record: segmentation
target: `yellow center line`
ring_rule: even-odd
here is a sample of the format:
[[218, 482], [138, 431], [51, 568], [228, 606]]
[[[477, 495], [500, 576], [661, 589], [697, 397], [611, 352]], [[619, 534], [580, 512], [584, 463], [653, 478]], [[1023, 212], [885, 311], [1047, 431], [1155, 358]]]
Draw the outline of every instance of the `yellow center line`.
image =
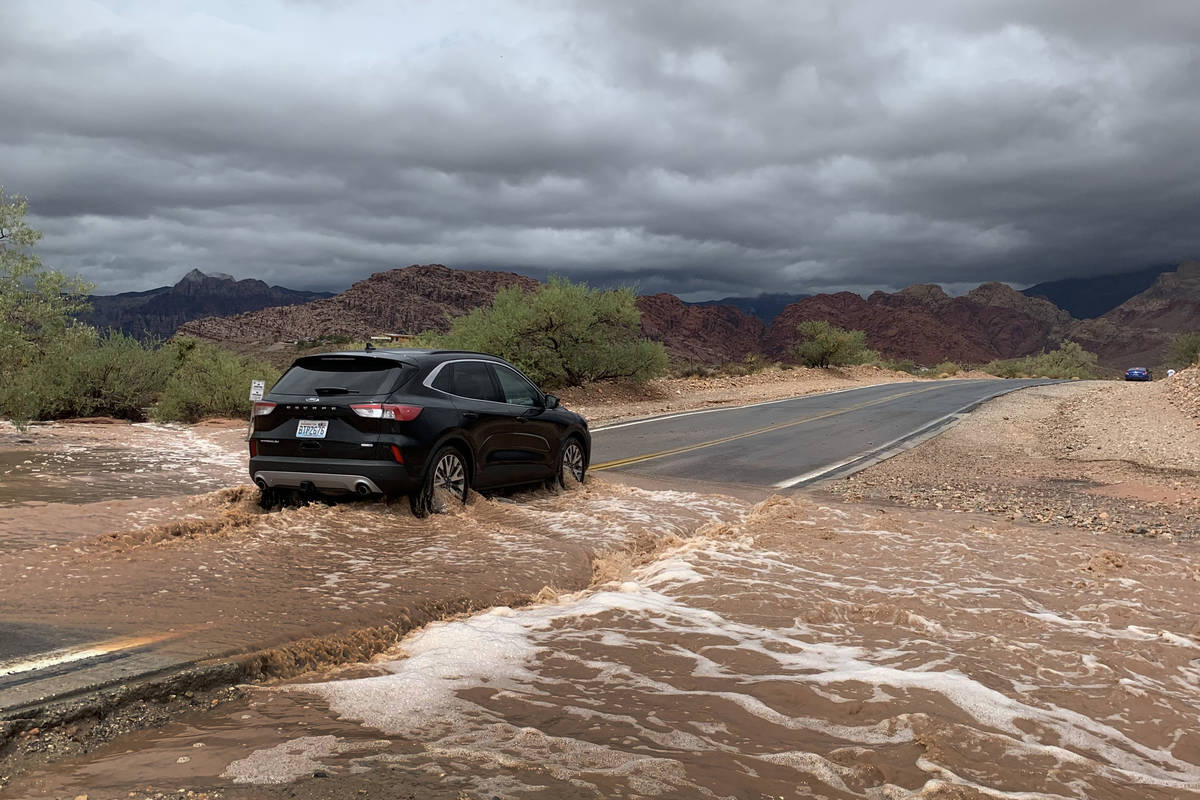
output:
[[797, 420], [772, 425], [717, 439], [662, 451], [605, 462], [590, 466], [591, 471], [604, 470], [705, 448], [788, 428], [855, 411], [892, 400], [941, 388], [936, 385], [880, 398], [845, 408], [826, 412]]

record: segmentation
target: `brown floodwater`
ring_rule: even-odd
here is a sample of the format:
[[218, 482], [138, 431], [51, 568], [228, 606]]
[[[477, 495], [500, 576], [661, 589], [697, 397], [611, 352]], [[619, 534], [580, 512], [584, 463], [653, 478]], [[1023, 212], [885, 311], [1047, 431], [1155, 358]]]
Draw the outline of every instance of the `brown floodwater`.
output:
[[144, 424], [37, 424], [22, 432], [0, 421], [0, 551], [60, 545], [110, 530], [130, 529], [173, 519], [181, 514], [178, 504], [166, 501], [248, 482], [243, 428], [239, 425], [199, 426]]
[[81, 613], [82, 593], [53, 578], [64, 570], [108, 570], [111, 607], [132, 605], [136, 591], [155, 591], [151, 618], [179, 620], [199, 599], [208, 599], [207, 641], [228, 644], [239, 629], [296, 634], [289, 613], [313, 625], [382, 618], [417, 596], [431, 599], [551, 586], [538, 603], [453, 616], [416, 630], [370, 663], [255, 690], [250, 700], [121, 738], [91, 754], [24, 777], [6, 790], [11, 797], [118, 797], [187, 788], [250, 798], [281, 784], [316, 798], [312, 775], [354, 783], [370, 794], [475, 798], [645, 797], [996, 798], [1200, 798], [1200, 660], [1197, 547], [1030, 528], [976, 516], [812, 503], [800, 495], [753, 503], [700, 492], [649, 490], [594, 481], [577, 491], [475, 501], [458, 513], [421, 521], [387, 504], [317, 506], [258, 515], [236, 491], [210, 499], [232, 518], [177, 538], [157, 528], [37, 554], [52, 563], [22, 588], [64, 615]]

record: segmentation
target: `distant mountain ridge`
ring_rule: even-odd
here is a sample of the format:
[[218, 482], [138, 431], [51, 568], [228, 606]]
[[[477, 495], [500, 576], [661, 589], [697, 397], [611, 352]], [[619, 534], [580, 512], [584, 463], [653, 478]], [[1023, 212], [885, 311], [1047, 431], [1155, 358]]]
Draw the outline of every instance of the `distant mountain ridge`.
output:
[[687, 305], [703, 307], [710, 306], [731, 306], [738, 309], [744, 314], [755, 317], [765, 325], [769, 325], [787, 306], [811, 296], [810, 294], [762, 293], [753, 297], [730, 297], [714, 300], [689, 302], [685, 301]]
[[101, 329], [115, 328], [138, 338], [160, 337], [169, 338], [179, 327], [192, 320], [211, 315], [227, 315], [273, 307], [301, 304], [332, 296], [330, 292], [310, 292], [269, 285], [258, 279], [237, 280], [225, 273], [207, 274], [193, 268], [174, 285], [138, 292], [129, 292], [112, 295], [92, 295], [88, 299], [92, 309], [78, 316], [80, 320]]
[[1092, 277], [1078, 277], [1040, 283], [1022, 290], [1023, 294], [1030, 297], [1044, 297], [1078, 319], [1090, 319], [1098, 317], [1115, 308], [1131, 298], [1149, 289], [1160, 275], [1176, 269], [1174, 265], [1157, 265], [1129, 272], [1110, 274]]
[[[1079, 320], [1046, 298], [1022, 293], [1003, 283], [985, 283], [959, 297], [952, 297], [936, 284], [918, 284], [896, 292], [875, 292], [866, 298], [850, 292], [813, 295], [787, 305], [769, 325], [734, 305], [689, 304], [668, 293], [638, 297], [643, 335], [663, 343], [676, 362], [717, 364], [738, 361], [757, 354], [785, 361], [795, 340], [798, 322], [821, 319], [843, 328], [865, 331], [868, 346], [890, 357], [930, 365], [947, 359], [966, 365], [1023, 356], [1055, 348], [1065, 339], [1073, 339], [1099, 355], [1101, 364], [1115, 369], [1132, 363], [1159, 364], [1173, 335], [1196, 327], [1200, 316], [1200, 261], [1160, 274], [1149, 288], [1095, 319]], [[362, 338], [383, 333], [415, 334], [430, 330], [446, 330], [453, 318], [490, 303], [501, 287], [516, 285], [527, 291], [539, 285], [534, 279], [510, 272], [456, 270], [440, 265], [415, 265], [374, 274], [339, 295], [298, 305], [275, 307], [228, 316], [212, 316], [184, 323], [177, 332], [218, 342], [249, 353], [285, 342], [335, 336]]]
[[222, 317], [213, 316], [191, 321], [180, 327], [177, 333], [230, 344], [269, 343], [334, 336], [366, 337], [384, 332], [409, 334], [448, 329], [450, 318], [460, 316], [481, 305], [488, 305], [499, 289], [513, 284], [529, 290], [539, 284], [532, 278], [509, 272], [453, 270], [443, 265], [411, 265], [413, 266], [376, 273], [334, 296], [300, 305], [271, 308]]

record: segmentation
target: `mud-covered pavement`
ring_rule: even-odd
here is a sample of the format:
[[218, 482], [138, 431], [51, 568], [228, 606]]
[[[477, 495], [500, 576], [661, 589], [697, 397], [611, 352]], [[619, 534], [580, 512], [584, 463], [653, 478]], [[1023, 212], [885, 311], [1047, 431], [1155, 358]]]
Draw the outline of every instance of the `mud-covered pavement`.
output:
[[[320, 505], [263, 513], [247, 489], [161, 497], [124, 511], [119, 501], [40, 542], [5, 523], [0, 529], [25, 541], [0, 553], [4, 573], [19, 577], [0, 588], [5, 623], [80, 625], [118, 637], [167, 632], [153, 647], [189, 659], [254, 650], [264, 673], [285, 676], [234, 691], [153, 699], [110, 728], [79, 726], [13, 737], [0, 768], [4, 797], [298, 797], [543, 798], [547, 797], [1200, 798], [1200, 583], [1196, 543], [1046, 528], [984, 514], [840, 503], [806, 496], [736, 499], [705, 491], [649, 489], [592, 480], [574, 491], [475, 500], [455, 514], [414, 521], [404, 504]], [[33, 521], [70, 504], [26, 505]]]

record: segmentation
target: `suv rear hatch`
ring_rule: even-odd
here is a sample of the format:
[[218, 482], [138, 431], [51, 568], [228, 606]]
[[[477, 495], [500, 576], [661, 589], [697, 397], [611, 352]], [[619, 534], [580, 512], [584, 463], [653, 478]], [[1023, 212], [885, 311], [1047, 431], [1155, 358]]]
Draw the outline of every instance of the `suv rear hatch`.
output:
[[367, 459], [388, 458], [386, 452], [376, 452], [380, 433], [385, 430], [385, 420], [356, 413], [353, 407], [383, 402], [416, 371], [415, 367], [390, 358], [378, 358], [362, 355], [320, 355], [298, 359], [272, 388], [264, 401], [255, 405], [255, 437], [258, 441], [258, 453], [265, 456], [304, 457], [327, 459]]

